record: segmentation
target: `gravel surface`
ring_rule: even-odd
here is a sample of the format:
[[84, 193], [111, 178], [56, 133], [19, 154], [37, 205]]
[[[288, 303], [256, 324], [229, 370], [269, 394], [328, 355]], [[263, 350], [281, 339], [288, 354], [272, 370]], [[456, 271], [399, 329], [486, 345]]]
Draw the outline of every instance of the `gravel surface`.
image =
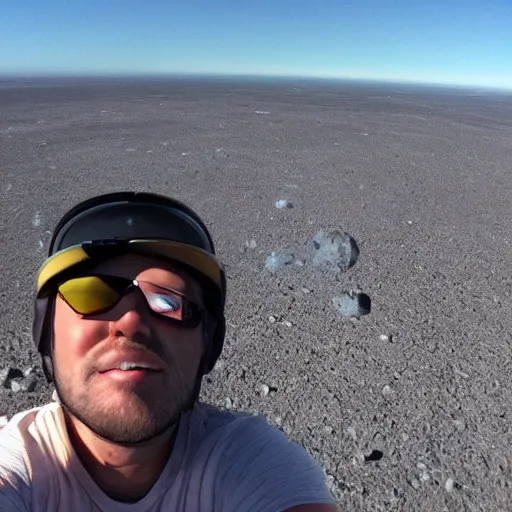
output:
[[53, 390], [47, 387], [31, 339], [32, 303], [35, 273], [44, 258], [53, 224], [68, 207], [94, 194], [123, 189], [147, 190], [176, 196], [198, 211], [211, 229], [228, 276], [228, 330], [224, 354], [203, 386], [203, 399], [225, 408], [259, 412], [308, 450], [322, 466], [342, 511], [506, 511], [512, 499], [511, 412], [512, 96], [476, 91], [337, 82], [209, 80], [177, 79], [173, 81], [63, 81], [0, 83], [0, 255], [3, 279], [0, 284], [0, 417], [49, 401]]

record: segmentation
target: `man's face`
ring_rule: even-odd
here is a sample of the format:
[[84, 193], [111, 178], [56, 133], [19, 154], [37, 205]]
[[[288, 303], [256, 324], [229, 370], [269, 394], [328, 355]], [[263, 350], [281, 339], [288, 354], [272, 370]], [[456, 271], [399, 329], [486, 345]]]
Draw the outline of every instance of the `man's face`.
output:
[[[58, 296], [56, 301], [54, 327], [54, 363], [56, 387], [60, 400], [70, 413], [101, 437], [118, 444], [130, 444], [144, 442], [162, 433], [174, 424], [184, 408], [190, 406], [203, 349], [203, 323], [192, 330], [175, 325], [165, 318], [151, 312], [141, 292], [127, 294], [111, 311], [86, 319], [76, 313]], [[137, 255], [126, 255], [100, 263], [94, 272], [147, 282], [178, 291], [198, 304], [203, 305], [199, 285], [188, 275], [169, 264]], [[102, 372], [112, 361], [120, 359], [140, 359], [158, 367], [159, 371], [134, 373], [124, 372]]]

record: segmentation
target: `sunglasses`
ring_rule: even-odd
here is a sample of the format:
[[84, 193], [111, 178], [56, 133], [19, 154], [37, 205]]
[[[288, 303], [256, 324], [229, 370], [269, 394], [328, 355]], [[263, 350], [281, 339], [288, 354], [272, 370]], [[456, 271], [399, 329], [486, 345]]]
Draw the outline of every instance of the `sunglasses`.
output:
[[73, 311], [85, 317], [96, 315], [107, 312], [116, 306], [124, 296], [137, 290], [142, 292], [151, 311], [158, 315], [168, 319], [179, 325], [188, 328], [193, 328], [199, 325], [203, 317], [203, 309], [198, 305], [180, 293], [175, 290], [146, 282], [113, 276], [95, 274], [70, 278], [58, 284], [57, 289], [59, 295]]

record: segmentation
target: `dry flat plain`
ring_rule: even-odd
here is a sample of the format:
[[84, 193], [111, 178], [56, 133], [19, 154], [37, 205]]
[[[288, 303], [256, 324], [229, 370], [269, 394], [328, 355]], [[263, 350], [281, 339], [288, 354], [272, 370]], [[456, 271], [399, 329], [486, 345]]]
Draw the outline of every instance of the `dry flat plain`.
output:
[[[204, 384], [202, 399], [231, 409], [258, 412], [308, 449], [323, 468], [342, 511], [512, 511], [511, 349], [512, 325], [512, 96], [504, 93], [391, 85], [332, 82], [176, 78], [172, 80], [61, 80], [2, 82], [0, 86], [0, 259], [3, 271], [0, 286], [0, 416], [50, 401], [51, 391], [46, 385], [31, 340], [32, 302], [35, 272], [44, 259], [52, 227], [61, 214], [78, 201], [99, 193], [124, 189], [146, 190], [176, 196], [200, 212], [211, 230], [228, 275], [228, 331], [223, 356]], [[318, 247], [329, 259], [351, 248], [351, 265], [318, 265]], [[314, 238], [323, 229], [324, 235], [339, 230], [342, 245], [321, 246]], [[279, 200], [288, 201], [283, 209], [275, 205]]]

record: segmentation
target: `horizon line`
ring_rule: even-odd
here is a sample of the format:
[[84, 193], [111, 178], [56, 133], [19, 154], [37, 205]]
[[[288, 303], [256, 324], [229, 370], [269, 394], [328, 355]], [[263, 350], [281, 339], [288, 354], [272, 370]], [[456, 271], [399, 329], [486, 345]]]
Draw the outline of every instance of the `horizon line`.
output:
[[0, 80], [41, 80], [64, 79], [147, 79], [192, 78], [213, 78], [220, 79], [224, 78], [253, 79], [312, 80], [335, 82], [375, 83], [385, 85], [413, 85], [429, 87], [470, 89], [512, 92], [512, 85], [503, 86], [443, 80], [429, 80], [409, 78], [383, 77], [374, 77], [312, 74], [277, 74], [257, 72], [250, 73], [218, 72], [143, 72], [132, 71], [130, 72], [106, 73], [98, 71], [90, 72], [41, 72], [37, 73], [19, 72], [7, 72], [0, 70]]

